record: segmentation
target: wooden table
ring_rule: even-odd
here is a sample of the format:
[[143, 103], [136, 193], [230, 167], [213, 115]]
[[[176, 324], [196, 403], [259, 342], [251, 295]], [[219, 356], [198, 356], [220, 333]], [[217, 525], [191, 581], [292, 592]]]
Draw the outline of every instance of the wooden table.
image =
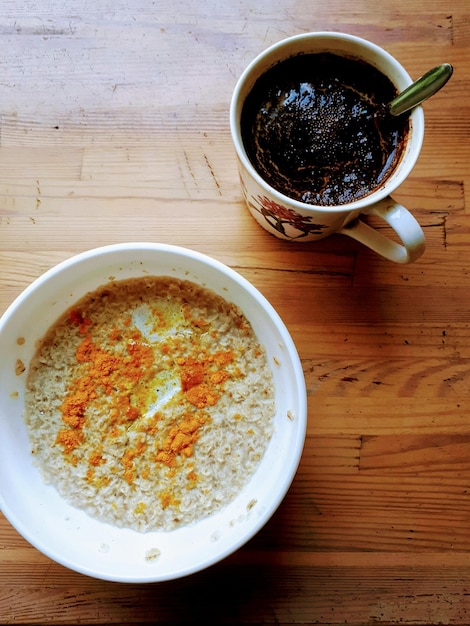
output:
[[[143, 585], [103, 582], [69, 571], [36, 551], [0, 516], [0, 623], [5, 624], [174, 624], [179, 623], [470, 624], [470, 123], [470, 6], [467, 0], [397, 0], [393, 2], [296, 0], [258, 1], [43, 0], [39, 3], [2, 0], [0, 9], [0, 313], [39, 274], [72, 254], [105, 244], [136, 240], [179, 244], [208, 254], [240, 271], [273, 303], [288, 327], [301, 355], [309, 396], [308, 437], [298, 473], [283, 504], [262, 531], [237, 553], [210, 569], [178, 581]], [[229, 130], [228, 107], [237, 76], [255, 55], [281, 38], [310, 30], [341, 30], [371, 39], [395, 55], [415, 78], [442, 61], [454, 64], [454, 76], [443, 91], [425, 104], [426, 138], [418, 164], [395, 196], [414, 212], [427, 234], [427, 250], [418, 263], [396, 266], [341, 235], [313, 244], [280, 242], [258, 226], [244, 207]]]

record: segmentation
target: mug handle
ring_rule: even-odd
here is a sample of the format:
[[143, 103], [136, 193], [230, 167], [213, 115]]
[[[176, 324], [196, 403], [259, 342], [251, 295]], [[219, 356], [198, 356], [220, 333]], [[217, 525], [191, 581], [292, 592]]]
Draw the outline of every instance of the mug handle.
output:
[[367, 214], [376, 215], [385, 221], [397, 234], [403, 244], [396, 243], [383, 234], [357, 218], [345, 226], [338, 232], [348, 236], [362, 243], [389, 260], [401, 264], [405, 264], [413, 262], [421, 256], [425, 249], [425, 239], [423, 231], [417, 221], [406, 208], [394, 201], [390, 196], [368, 208]]

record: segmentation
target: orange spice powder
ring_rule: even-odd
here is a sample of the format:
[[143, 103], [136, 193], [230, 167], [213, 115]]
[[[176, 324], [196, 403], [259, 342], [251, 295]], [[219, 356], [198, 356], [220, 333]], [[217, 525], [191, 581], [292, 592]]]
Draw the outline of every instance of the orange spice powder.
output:
[[[94, 343], [91, 332], [87, 333], [77, 348], [75, 356], [77, 363], [83, 364], [83, 375], [74, 380], [61, 406], [62, 420], [67, 428], [60, 429], [55, 442], [62, 446], [65, 454], [69, 455], [78, 447], [83, 444], [85, 439], [84, 430], [87, 409], [100, 394], [110, 395], [113, 399], [111, 415], [119, 416], [119, 422], [133, 422], [141, 415], [139, 407], [131, 405], [131, 396], [137, 396], [134, 391], [136, 385], [147, 375], [153, 364], [154, 356], [150, 347], [136, 340], [137, 334], [133, 330], [132, 340], [127, 343], [125, 353], [121, 354], [109, 352]], [[81, 313], [73, 310], [70, 315], [71, 323], [79, 327], [79, 332], [85, 322]], [[119, 435], [119, 431], [115, 427], [108, 433], [103, 433], [103, 436]], [[91, 456], [89, 460], [90, 466], [97, 465], [97, 456]], [[130, 483], [132, 475], [126, 466], [125, 479]], [[91, 321], [87, 321], [86, 328], [90, 330]]]
[[174, 469], [177, 465], [177, 457], [180, 456], [188, 458], [193, 455], [193, 444], [199, 439], [201, 427], [209, 421], [209, 417], [204, 415], [198, 415], [186, 414], [179, 423], [171, 428], [161, 447], [157, 451], [155, 458], [156, 461]]
[[181, 357], [177, 359], [180, 370], [182, 389], [189, 403], [199, 409], [215, 405], [219, 399], [221, 394], [217, 388], [231, 376], [228, 372], [217, 368], [227, 365], [233, 361], [234, 357], [233, 353], [230, 349], [229, 351], [220, 351], [214, 354], [203, 355], [197, 359], [190, 357]]

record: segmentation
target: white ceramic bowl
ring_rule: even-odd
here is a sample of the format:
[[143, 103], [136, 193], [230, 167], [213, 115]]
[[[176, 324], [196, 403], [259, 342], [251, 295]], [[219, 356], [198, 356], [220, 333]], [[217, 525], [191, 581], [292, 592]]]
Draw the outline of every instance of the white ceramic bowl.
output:
[[[50, 558], [71, 569], [97, 578], [125, 582], [149, 582], [173, 579], [201, 570], [223, 559], [244, 544], [260, 530], [281, 503], [294, 477], [303, 449], [306, 427], [306, 395], [304, 378], [297, 351], [285, 326], [271, 305], [247, 280], [223, 264], [197, 252], [173, 246], [148, 243], [130, 243], [103, 247], [80, 254], [54, 267], [32, 283], [10, 306], [0, 320], [0, 510], [25, 539]], [[186, 279], [206, 286], [241, 308], [267, 352], [274, 376], [277, 408], [274, 434], [260, 465], [249, 483], [234, 501], [215, 515], [174, 531], [141, 533], [128, 529], [120, 529], [96, 520], [65, 502], [52, 486], [45, 485], [32, 461], [27, 430], [23, 421], [24, 393], [27, 370], [19, 376], [15, 371], [18, 359], [28, 366], [35, 349], [35, 343], [64, 311], [86, 293], [108, 282], [111, 276], [121, 279], [151, 274]], [[147, 558], [155, 549], [159, 551], [158, 559]], [[17, 340], [20, 336], [26, 340], [20, 346]], [[248, 506], [254, 498], [256, 506]]]

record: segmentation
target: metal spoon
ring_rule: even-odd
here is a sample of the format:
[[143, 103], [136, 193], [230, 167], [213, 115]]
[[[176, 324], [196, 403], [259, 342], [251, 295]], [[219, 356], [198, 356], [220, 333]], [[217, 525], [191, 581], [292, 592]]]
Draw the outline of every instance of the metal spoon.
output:
[[452, 65], [446, 63], [435, 67], [414, 82], [388, 104], [390, 113], [394, 116], [398, 116], [416, 106], [433, 95], [445, 85], [452, 75], [453, 71]]

